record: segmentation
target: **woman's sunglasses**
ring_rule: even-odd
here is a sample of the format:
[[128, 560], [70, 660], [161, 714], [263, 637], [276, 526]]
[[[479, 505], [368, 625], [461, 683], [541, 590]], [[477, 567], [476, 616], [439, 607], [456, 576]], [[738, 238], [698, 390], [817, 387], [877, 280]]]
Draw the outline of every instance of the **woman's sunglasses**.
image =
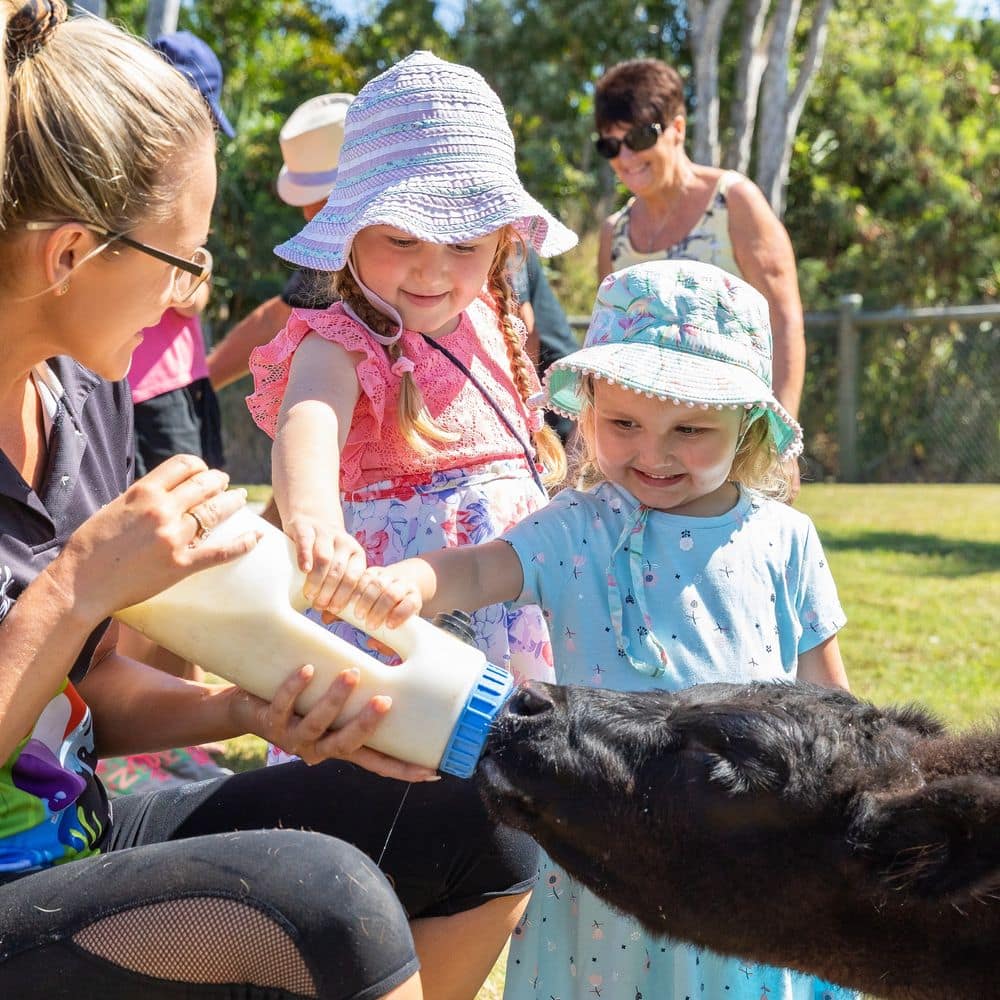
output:
[[634, 126], [621, 138], [606, 136], [599, 136], [594, 143], [597, 153], [602, 157], [609, 160], [618, 156], [623, 144], [634, 152], [640, 152], [651, 148], [655, 145], [663, 131], [662, 124], [655, 122], [650, 124]]

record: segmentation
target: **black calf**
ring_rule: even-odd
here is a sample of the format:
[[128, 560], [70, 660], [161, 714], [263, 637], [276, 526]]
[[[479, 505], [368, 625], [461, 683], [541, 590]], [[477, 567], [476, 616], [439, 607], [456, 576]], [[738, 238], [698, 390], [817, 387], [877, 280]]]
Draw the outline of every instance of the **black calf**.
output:
[[640, 920], [650, 931], [748, 959], [802, 970], [879, 996], [909, 1000], [1000, 997], [1000, 729], [951, 735], [920, 709], [880, 710], [845, 693], [804, 685], [717, 685], [695, 687], [679, 693], [631, 693], [534, 685], [516, 693], [499, 719], [478, 772], [481, 791], [498, 819], [530, 832], [558, 863], [609, 903]]

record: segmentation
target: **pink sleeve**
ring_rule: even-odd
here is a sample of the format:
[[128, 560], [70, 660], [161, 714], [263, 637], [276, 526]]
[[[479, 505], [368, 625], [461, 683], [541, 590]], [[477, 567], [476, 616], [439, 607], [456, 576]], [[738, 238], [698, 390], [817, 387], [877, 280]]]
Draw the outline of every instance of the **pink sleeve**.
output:
[[388, 357], [385, 351], [357, 322], [346, 315], [338, 303], [323, 311], [295, 309], [285, 327], [269, 343], [251, 351], [249, 366], [254, 379], [254, 392], [245, 399], [254, 422], [273, 439], [275, 434], [278, 414], [287, 388], [292, 357], [306, 335], [313, 332], [353, 353], [361, 354], [356, 371], [361, 393], [352, 418], [351, 437], [361, 433], [363, 440], [380, 438], [387, 388]]

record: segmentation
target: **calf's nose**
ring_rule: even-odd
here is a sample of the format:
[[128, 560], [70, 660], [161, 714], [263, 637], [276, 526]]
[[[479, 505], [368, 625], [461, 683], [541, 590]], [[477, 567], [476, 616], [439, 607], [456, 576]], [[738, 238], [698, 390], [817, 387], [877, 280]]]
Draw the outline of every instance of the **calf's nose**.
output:
[[550, 697], [540, 689], [529, 685], [518, 688], [507, 703], [507, 710], [510, 715], [525, 717], [535, 717], [553, 710], [554, 704]]

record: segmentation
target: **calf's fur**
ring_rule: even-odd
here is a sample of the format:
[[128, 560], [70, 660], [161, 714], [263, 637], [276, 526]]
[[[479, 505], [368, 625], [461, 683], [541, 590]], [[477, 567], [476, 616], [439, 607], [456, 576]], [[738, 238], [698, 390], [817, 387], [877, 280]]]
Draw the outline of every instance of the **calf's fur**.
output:
[[499, 820], [528, 832], [572, 875], [617, 909], [635, 917], [653, 933], [759, 962], [789, 967], [894, 1000], [1000, 997], [1000, 728], [952, 735], [920, 708], [878, 709], [843, 692], [801, 684], [703, 685], [677, 693], [630, 693], [537, 684], [517, 691], [498, 718], [477, 775], [483, 797]]

